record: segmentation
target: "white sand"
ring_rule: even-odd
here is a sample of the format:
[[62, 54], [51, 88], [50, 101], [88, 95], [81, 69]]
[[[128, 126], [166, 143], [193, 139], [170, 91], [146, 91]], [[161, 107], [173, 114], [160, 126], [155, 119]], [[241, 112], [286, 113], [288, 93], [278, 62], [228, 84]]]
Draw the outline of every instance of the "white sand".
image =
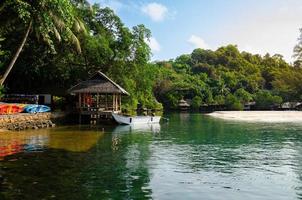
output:
[[206, 115], [208, 115], [214, 117], [223, 119], [228, 120], [240, 121], [255, 122], [262, 122], [279, 123], [302, 122], [302, 111], [217, 111]]

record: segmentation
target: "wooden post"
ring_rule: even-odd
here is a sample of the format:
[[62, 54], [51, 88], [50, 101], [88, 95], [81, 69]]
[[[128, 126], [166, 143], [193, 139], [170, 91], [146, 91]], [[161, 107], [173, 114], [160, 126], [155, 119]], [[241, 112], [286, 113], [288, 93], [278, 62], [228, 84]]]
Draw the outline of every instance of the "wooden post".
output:
[[79, 102], [79, 109], [81, 109], [81, 93], [77, 94], [80, 96], [78, 96]]
[[119, 97], [119, 94], [117, 94], [116, 99], [116, 108], [117, 112], [119, 108], [119, 102], [118, 104], [119, 100], [118, 101]]
[[97, 100], [96, 105], [98, 109], [99, 107], [99, 93], [97, 93], [96, 102]]
[[114, 112], [115, 110], [115, 94], [111, 95], [113, 96], [112, 100], [113, 98], [113, 102], [111, 103], [113, 103], [112, 108]]
[[83, 107], [86, 107], [86, 95], [87, 94], [83, 93]]
[[114, 111], [116, 111], [116, 93], [114, 96]]
[[107, 108], [107, 92], [105, 95], [105, 110], [109, 110]]
[[121, 98], [122, 98], [120, 93], [119, 98], [119, 111], [121, 111]]

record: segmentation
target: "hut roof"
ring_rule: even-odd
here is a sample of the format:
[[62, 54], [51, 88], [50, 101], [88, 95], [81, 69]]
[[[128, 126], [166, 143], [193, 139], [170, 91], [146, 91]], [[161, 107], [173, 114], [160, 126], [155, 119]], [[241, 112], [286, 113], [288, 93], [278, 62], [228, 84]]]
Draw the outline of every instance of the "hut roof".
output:
[[97, 71], [92, 77], [85, 81], [83, 81], [72, 87], [67, 91], [70, 93], [75, 93], [73, 94], [80, 93], [97, 93], [118, 94], [129, 95], [129, 93], [124, 89], [116, 83], [113, 81], [103, 73], [101, 71]]
[[183, 99], [181, 99], [180, 101], [179, 99], [179, 103], [178, 106], [181, 107], [188, 107], [191, 106], [187, 103], [188, 102]]

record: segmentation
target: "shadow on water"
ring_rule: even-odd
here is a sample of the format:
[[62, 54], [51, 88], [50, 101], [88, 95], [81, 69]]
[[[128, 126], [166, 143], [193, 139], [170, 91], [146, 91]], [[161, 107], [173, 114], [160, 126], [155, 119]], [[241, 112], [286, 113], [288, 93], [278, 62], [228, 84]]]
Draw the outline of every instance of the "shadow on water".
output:
[[98, 127], [80, 126], [74, 126], [15, 133], [0, 133], [0, 193], [0, 199], [93, 199], [200, 199], [200, 195], [207, 199], [219, 199], [222, 195], [227, 199], [296, 199], [301, 198], [302, 184], [302, 125], [296, 124], [263, 124], [243, 123], [219, 120], [200, 114], [179, 113], [165, 115], [169, 119], [169, 123], [146, 125], [106, 127], [107, 132], [101, 132]]
[[100, 132], [83, 127], [80, 129], [73, 127], [63, 127], [65, 128], [48, 129], [15, 133], [1, 133], [0, 138], [0, 146], [8, 148], [2, 148], [2, 161], [0, 161], [0, 192], [1, 190], [0, 199], [107, 199], [109, 198], [118, 199], [122, 197], [126, 199], [141, 198], [150, 196], [151, 190], [141, 188], [149, 182], [148, 170], [144, 162], [149, 157], [148, 144], [151, 140], [146, 140], [146, 136], [140, 135], [132, 135], [124, 139], [120, 135]]

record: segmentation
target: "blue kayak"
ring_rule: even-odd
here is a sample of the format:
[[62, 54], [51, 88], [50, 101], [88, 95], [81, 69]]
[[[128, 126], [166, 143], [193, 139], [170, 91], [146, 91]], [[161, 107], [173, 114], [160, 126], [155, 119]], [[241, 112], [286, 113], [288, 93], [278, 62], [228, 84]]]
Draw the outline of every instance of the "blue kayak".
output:
[[32, 105], [27, 105], [24, 109], [25, 112], [30, 113], [38, 113], [49, 112], [51, 110], [50, 107], [44, 105], [40, 105], [30, 104]]

